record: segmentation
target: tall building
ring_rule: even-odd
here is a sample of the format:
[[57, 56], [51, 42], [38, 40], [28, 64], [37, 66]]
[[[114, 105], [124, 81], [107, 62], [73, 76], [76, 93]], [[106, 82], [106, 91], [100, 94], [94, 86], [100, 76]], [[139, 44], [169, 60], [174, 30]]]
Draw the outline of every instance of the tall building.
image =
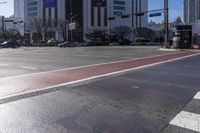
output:
[[200, 0], [184, 0], [184, 10], [183, 8], [184, 12], [184, 22], [187, 24], [193, 23], [199, 21], [200, 19]]
[[51, 20], [51, 26], [55, 28], [49, 29], [52, 31], [47, 35], [50, 35], [46, 37], [50, 38], [54, 38], [58, 40], [62, 40], [62, 38], [56, 30], [56, 23], [53, 23], [61, 19], [65, 19], [65, 0], [14, 0], [14, 17], [16, 22], [23, 21], [23, 24], [19, 23], [16, 25], [18, 28], [21, 34], [23, 34], [27, 32], [30, 32], [32, 36], [34, 34], [32, 31], [28, 31], [26, 27], [26, 26], [31, 18], [32, 19], [34, 17], [40, 18], [46, 21]]
[[196, 0], [196, 18], [199, 22], [200, 18], [200, 0]]
[[24, 17], [24, 0], [14, 0], [14, 17], [18, 19], [23, 19]]
[[200, 35], [200, 30], [199, 32], [200, 24], [200, 0], [184, 0], [184, 6], [183, 10], [184, 14], [184, 22], [187, 24], [189, 24], [193, 26], [193, 33], [195, 33], [199, 35]]
[[[80, 40], [84, 38], [85, 40], [85, 35], [92, 32], [92, 31], [97, 30], [109, 31], [111, 28], [119, 26], [127, 26], [133, 29], [138, 27], [142, 27], [147, 25], [148, 21], [147, 13], [143, 16], [139, 17], [135, 17], [135, 12], [142, 12], [148, 10], [148, 0], [14, 0], [15, 15], [14, 15], [16, 19], [24, 21], [24, 25], [28, 23], [28, 20], [33, 17], [37, 17], [42, 19], [46, 21], [51, 20], [50, 23], [51, 26], [50, 31], [46, 37], [50, 38], [54, 38], [58, 40], [62, 41], [63, 38], [61, 34], [57, 31], [56, 26], [61, 19], [69, 23], [75, 23], [76, 29], [72, 31], [68, 31], [70, 27], [66, 26], [62, 28], [66, 28], [67, 36], [69, 38], [75, 38]], [[108, 20], [109, 17], [116, 17], [116, 19], [111, 21]], [[122, 15], [129, 15], [129, 18], [121, 18]]]
[[184, 0], [184, 22], [188, 24], [196, 21], [196, 14], [197, 16], [196, 11], [196, 0]]
[[[137, 12], [143, 12], [148, 10], [148, 0], [84, 0], [83, 4], [84, 8], [83, 13], [84, 18], [83, 19], [83, 33], [84, 35], [89, 33], [95, 30], [102, 30], [107, 31], [113, 28], [113, 27], [122, 26], [127, 26], [133, 29], [138, 27], [142, 27], [147, 26], [148, 20], [147, 14], [144, 14], [146, 15], [140, 17], [136, 17], [135, 14]], [[129, 15], [129, 17], [127, 18], [121, 18], [122, 15]], [[108, 20], [109, 17], [115, 17], [115, 20]]]

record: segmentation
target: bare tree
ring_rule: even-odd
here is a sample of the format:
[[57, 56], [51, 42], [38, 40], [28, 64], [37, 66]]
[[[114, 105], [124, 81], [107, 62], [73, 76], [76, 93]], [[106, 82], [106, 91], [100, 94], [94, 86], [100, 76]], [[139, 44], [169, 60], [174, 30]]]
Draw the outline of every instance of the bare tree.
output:
[[38, 37], [41, 41], [42, 37], [43, 29], [44, 24], [43, 23], [43, 19], [41, 18], [36, 17], [32, 17], [28, 19], [28, 23], [26, 25], [26, 29], [34, 33], [37, 33], [38, 35]]
[[58, 21], [57, 26], [57, 30], [58, 32], [62, 37], [65, 42], [67, 39], [67, 24], [70, 22], [67, 20], [61, 19], [59, 20]]
[[137, 36], [137, 37], [141, 37], [151, 39], [155, 38], [156, 34], [156, 31], [150, 29], [145, 27], [140, 27], [142, 28], [138, 28], [134, 30], [134, 31]]
[[112, 31], [110, 32], [115, 36], [116, 36], [117, 39], [124, 40], [130, 33], [131, 35], [132, 29], [131, 31], [130, 27], [126, 26], [121, 26], [117, 27], [114, 27]]
[[44, 40], [46, 40], [46, 36], [48, 32], [48, 30], [51, 25], [50, 26], [50, 22], [51, 21], [47, 20], [37, 17], [32, 17], [28, 19], [28, 23], [26, 25], [26, 29], [32, 32], [32, 33], [36, 33], [37, 35], [36, 39], [34, 40], [41, 41], [44, 36]]

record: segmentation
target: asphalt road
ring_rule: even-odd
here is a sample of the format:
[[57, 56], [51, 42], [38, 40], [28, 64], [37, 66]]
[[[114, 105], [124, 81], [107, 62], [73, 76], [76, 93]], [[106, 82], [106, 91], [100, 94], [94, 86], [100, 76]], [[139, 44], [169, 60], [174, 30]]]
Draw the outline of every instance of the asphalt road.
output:
[[143, 47], [142, 51], [140, 47], [88, 47], [80, 48], [82, 47], [78, 47], [74, 48], [31, 48], [9, 49], [0, 49], [0, 77], [4, 77], [32, 73], [47, 71], [74, 67], [87, 65], [103, 63], [116, 61], [132, 59], [139, 58], [143, 57], [169, 53], [169, 52], [160, 51], [159, 52], [158, 47]]
[[[33, 133], [111, 133], [197, 133], [200, 129], [200, 118], [198, 114], [200, 114], [200, 96], [196, 95], [200, 90], [200, 73], [199, 68], [200, 64], [199, 60], [200, 56], [191, 57], [142, 69], [96, 79], [76, 84], [59, 87], [57, 91], [26, 98], [22, 98], [16, 101], [5, 103], [0, 105], [0, 132], [5, 133], [24, 133], [28, 132]], [[86, 65], [124, 60], [169, 53], [161, 51], [154, 47], [150, 48], [125, 47], [121, 48], [117, 47], [95, 47], [91, 48], [69, 48], [65, 49], [53, 48], [32, 48], [10, 49], [0, 49], [0, 77], [2, 78], [17, 75], [53, 70]], [[190, 119], [193, 115], [195, 119]], [[177, 118], [180, 123], [177, 123]]]

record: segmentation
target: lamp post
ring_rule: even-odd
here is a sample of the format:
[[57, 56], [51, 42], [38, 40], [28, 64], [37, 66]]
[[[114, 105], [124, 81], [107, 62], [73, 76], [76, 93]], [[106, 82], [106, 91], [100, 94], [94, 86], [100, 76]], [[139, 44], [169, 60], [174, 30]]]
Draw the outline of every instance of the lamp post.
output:
[[5, 34], [4, 28], [5, 20], [3, 19], [5, 19], [3, 15], [1, 19], [2, 23], [2, 28], [3, 38], [5, 41], [5, 37], [4, 32]]

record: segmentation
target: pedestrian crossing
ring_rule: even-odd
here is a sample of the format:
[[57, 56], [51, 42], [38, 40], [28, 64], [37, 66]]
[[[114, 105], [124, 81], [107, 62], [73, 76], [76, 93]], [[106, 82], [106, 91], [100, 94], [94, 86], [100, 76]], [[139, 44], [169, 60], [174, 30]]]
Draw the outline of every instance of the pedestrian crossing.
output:
[[191, 133], [195, 132], [200, 133], [200, 90], [194, 97], [192, 101], [177, 115], [170, 121], [169, 126], [174, 127], [169, 130], [168, 131], [164, 130], [164, 133], [171, 132], [181, 132], [179, 133], [183, 132], [181, 128], [185, 129], [187, 133]]
[[195, 95], [194, 99], [196, 99], [200, 100], [200, 92], [199, 92]]

